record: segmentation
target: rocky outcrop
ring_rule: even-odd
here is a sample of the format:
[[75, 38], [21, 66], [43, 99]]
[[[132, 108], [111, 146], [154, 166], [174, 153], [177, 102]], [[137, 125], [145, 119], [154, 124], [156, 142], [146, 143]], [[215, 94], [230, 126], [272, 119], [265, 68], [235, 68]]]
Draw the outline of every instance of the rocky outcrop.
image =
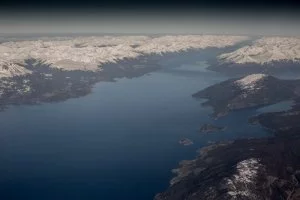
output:
[[218, 126], [211, 124], [205, 124], [201, 126], [200, 131], [202, 133], [208, 133], [220, 131], [225, 130], [226, 127]]
[[188, 146], [193, 144], [193, 141], [187, 138], [186, 138], [179, 140], [179, 142], [178, 143], [184, 146]]

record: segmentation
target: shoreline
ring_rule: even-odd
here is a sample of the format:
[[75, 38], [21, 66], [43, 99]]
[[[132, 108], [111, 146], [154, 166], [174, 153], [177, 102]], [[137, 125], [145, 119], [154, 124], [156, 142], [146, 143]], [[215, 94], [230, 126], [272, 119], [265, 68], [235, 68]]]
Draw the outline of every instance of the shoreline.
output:
[[[33, 73], [22, 76], [17, 76], [9, 78], [1, 78], [2, 82], [0, 86], [2, 90], [0, 97], [0, 111], [6, 110], [8, 106], [25, 105], [37, 105], [42, 103], [59, 102], [67, 100], [71, 98], [76, 98], [85, 96], [91, 93], [93, 86], [97, 83], [104, 81], [115, 81], [119, 78], [132, 78], [139, 77], [157, 70], [161, 69], [159, 62], [169, 58], [175, 58], [179, 55], [182, 57], [192, 54], [199, 54], [200, 58], [201, 56], [210, 55], [211, 60], [216, 55], [228, 51], [238, 46], [234, 45], [233, 46], [221, 48], [214, 47], [210, 47], [203, 49], [189, 49], [185, 51], [172, 52], [161, 54], [153, 54], [140, 56], [135, 58], [120, 60], [115, 63], [108, 63], [101, 66], [102, 70], [97, 72], [76, 70], [70, 71], [66, 71], [51, 67], [50, 65], [34, 59], [26, 60], [24, 67], [34, 71]], [[7, 84], [3, 84], [4, 81]]]
[[300, 126], [298, 122], [300, 115], [300, 99], [295, 97], [295, 102], [292, 107], [282, 111], [270, 111], [253, 116], [248, 118], [248, 123], [258, 125], [263, 129], [267, 129], [273, 135], [261, 138], [253, 138], [237, 139], [227, 142], [221, 142], [203, 147], [198, 150], [198, 155], [195, 159], [180, 162], [178, 168], [171, 171], [177, 175], [171, 179], [170, 186], [163, 192], [157, 194], [154, 198], [156, 200], [181, 200], [183, 197], [188, 200], [201, 199], [230, 199], [234, 198], [241, 199], [245, 198], [250, 199], [277, 199], [278, 197], [294, 199], [300, 192], [300, 164], [297, 159], [300, 155], [300, 138], [298, 134], [300, 130]]

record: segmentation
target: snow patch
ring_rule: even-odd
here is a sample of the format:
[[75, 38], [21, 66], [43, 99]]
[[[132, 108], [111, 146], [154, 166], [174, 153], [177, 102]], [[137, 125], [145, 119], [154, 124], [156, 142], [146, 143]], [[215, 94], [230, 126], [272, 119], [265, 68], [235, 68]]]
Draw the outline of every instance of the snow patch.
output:
[[264, 78], [268, 76], [265, 74], [253, 74], [246, 76], [243, 78], [235, 81], [234, 83], [243, 90], [248, 90], [261, 89], [258, 87], [258, 83], [264, 79]]
[[239, 162], [236, 167], [236, 174], [235, 174], [230, 178], [225, 178], [225, 181], [228, 188], [228, 193], [232, 198], [233, 199], [239, 199], [242, 197], [247, 197], [251, 199], [256, 199], [256, 196], [251, 189], [255, 189], [255, 179], [257, 178], [258, 174], [258, 170], [262, 168], [263, 167], [257, 158], [249, 158], [249, 159]]
[[5, 77], [20, 76], [24, 75], [29, 74], [32, 72], [21, 66], [14, 63], [11, 63], [0, 60], [0, 78]]

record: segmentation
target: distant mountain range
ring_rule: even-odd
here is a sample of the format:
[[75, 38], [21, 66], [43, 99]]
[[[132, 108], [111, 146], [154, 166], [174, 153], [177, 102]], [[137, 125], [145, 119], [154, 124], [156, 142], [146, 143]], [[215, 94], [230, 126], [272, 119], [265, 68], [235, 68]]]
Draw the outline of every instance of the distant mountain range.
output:
[[218, 56], [217, 61], [210, 66], [209, 67], [211, 70], [230, 74], [232, 73], [237, 74], [266, 73], [271, 74], [279, 72], [296, 71], [299, 73], [300, 69], [300, 38], [296, 37], [264, 37], [255, 41], [254, 40], [252, 44], [243, 46], [240, 48], [231, 52], [222, 54]]
[[249, 38], [244, 36], [190, 35], [180, 35], [176, 36], [162, 36], [158, 37], [140, 36], [119, 36], [85, 37], [78, 37], [51, 39], [41, 39], [26, 41], [5, 42], [0, 44], [0, 77], [10, 77], [29, 73], [21, 67], [23, 62], [28, 59], [33, 59], [44, 62], [54, 68], [65, 70], [99, 71], [104, 64], [111, 63], [115, 63], [122, 60], [130, 59], [145, 55], [156, 54], [160, 54], [184, 51], [191, 49], [202, 49], [210, 47], [220, 48], [230, 46], [248, 39]]
[[294, 37], [264, 37], [260, 39], [253, 42], [253, 44], [242, 47], [230, 53], [224, 53], [218, 57], [221, 62], [229, 63], [244, 64], [250, 63], [263, 64], [268, 64], [274, 62], [283, 61], [287, 61], [300, 62], [300, 38]]

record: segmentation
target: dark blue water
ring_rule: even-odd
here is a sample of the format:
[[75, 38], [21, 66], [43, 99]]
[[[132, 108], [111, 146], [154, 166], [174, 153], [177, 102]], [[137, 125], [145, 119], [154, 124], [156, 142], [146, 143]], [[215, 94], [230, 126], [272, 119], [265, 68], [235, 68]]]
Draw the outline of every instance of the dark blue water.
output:
[[[93, 93], [85, 97], [70, 100], [60, 103], [47, 104], [36, 106], [27, 106], [13, 107], [4, 112], [0, 112], [0, 199], [25, 200], [118, 200], [123, 199], [150, 200], [158, 192], [162, 191], [168, 186], [168, 182], [172, 176], [171, 169], [177, 167], [178, 162], [183, 159], [193, 159], [196, 155], [196, 150], [210, 141], [226, 140], [243, 137], [259, 137], [267, 134], [258, 126], [249, 126], [246, 119], [257, 111], [253, 110], [235, 112], [226, 117], [216, 121], [210, 118], [211, 108], [200, 107], [201, 101], [192, 98], [192, 94], [208, 86], [228, 78], [213, 72], [205, 71], [205, 58], [195, 54], [188, 59], [179, 56], [161, 61], [162, 70], [135, 79], [120, 79], [116, 82], [101, 82], [94, 87]], [[203, 123], [213, 123], [227, 126], [226, 130], [216, 134], [201, 135], [198, 130]], [[187, 147], [178, 145], [178, 140], [186, 137], [192, 139], [195, 144]]]
[[266, 106], [262, 108], [257, 109], [258, 114], [259, 113], [274, 112], [279, 112], [287, 110], [290, 110], [294, 104], [294, 101], [292, 100], [286, 100], [288, 101], [283, 101], [278, 103], [267, 106]]

